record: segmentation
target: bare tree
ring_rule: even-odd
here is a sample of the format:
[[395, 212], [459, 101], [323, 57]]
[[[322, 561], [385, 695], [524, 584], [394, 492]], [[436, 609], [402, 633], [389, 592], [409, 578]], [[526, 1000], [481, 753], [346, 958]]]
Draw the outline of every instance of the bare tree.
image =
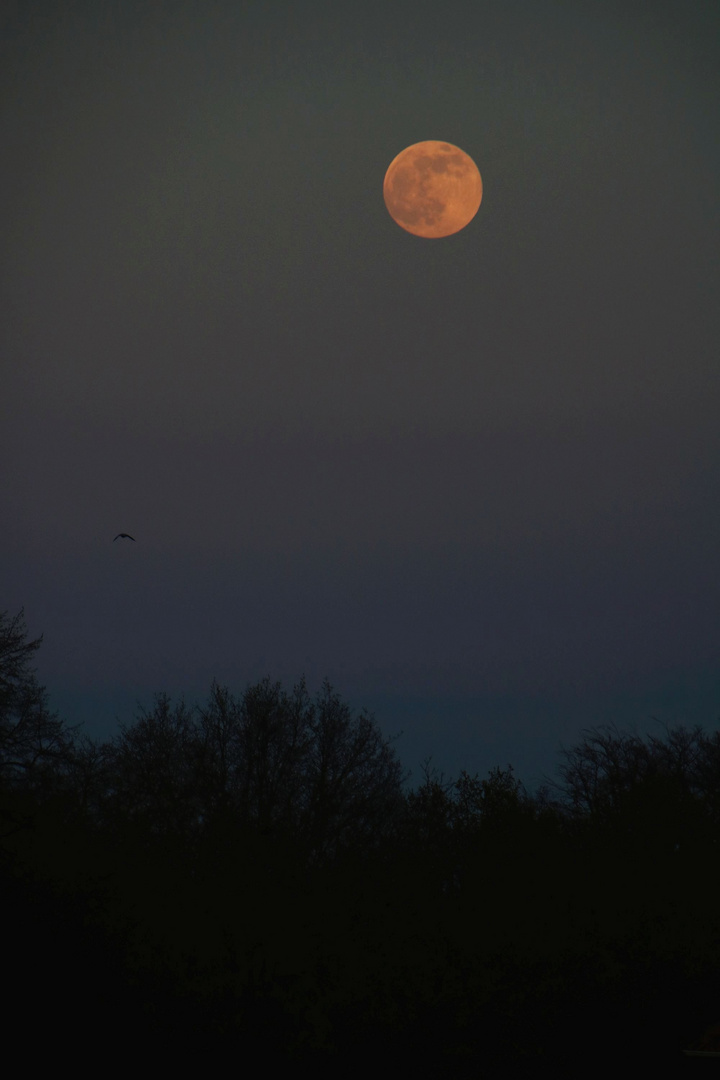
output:
[[497, 767], [490, 770], [487, 779], [482, 780], [463, 771], [454, 786], [455, 793], [453, 813], [455, 826], [463, 829], [494, 828], [514, 824], [522, 813], [532, 814], [531, 802], [521, 782], [515, 778], [512, 764], [505, 769]]
[[308, 828], [316, 853], [327, 855], [348, 844], [372, 847], [399, 818], [404, 802], [402, 795], [402, 768], [389, 739], [384, 738], [371, 715], [364, 710], [356, 714], [344, 703], [326, 679], [311, 709], [310, 729], [312, 734], [307, 770]]
[[42, 641], [42, 636], [28, 641], [23, 609], [11, 618], [7, 612], [0, 612], [0, 780], [11, 786], [23, 785], [38, 788], [46, 784], [51, 776], [62, 768], [72, 748], [72, 731], [48, 707], [45, 687], [38, 685], [32, 661]]
[[370, 846], [386, 832], [403, 802], [401, 767], [391, 745], [365, 710], [355, 715], [326, 682], [314, 700], [302, 679], [289, 693], [279, 683], [266, 679], [247, 687], [240, 699], [214, 682], [207, 704], [190, 709], [182, 702], [174, 707], [167, 695], [158, 695], [153, 710], [141, 713], [135, 724], [124, 728], [103, 752], [106, 813], [127, 821], [143, 822], [154, 832], [199, 830], [231, 838], [240, 834], [290, 839], [311, 859], [328, 859], [345, 846]]
[[561, 779], [554, 786], [575, 821], [613, 829], [621, 836], [633, 836], [639, 845], [651, 838], [676, 851], [708, 829], [720, 826], [720, 732], [708, 735], [699, 727], [666, 729], [665, 738], [653, 735], [642, 738], [636, 734], [622, 733], [612, 726], [587, 730], [579, 746], [563, 750], [564, 761], [559, 770]]
[[182, 700], [174, 705], [168, 695], [159, 693], [151, 710], [141, 709], [135, 724], [121, 726], [120, 734], [101, 750], [97, 764], [102, 778], [102, 814], [108, 822], [137, 825], [152, 835], [182, 834], [191, 830], [198, 817], [192, 754], [194, 727], [192, 709]]
[[204, 818], [208, 823], [222, 820], [253, 827], [263, 834], [296, 827], [305, 804], [304, 793], [305, 764], [311, 734], [309, 725], [312, 706], [305, 685], [302, 680], [289, 695], [279, 683], [267, 679], [248, 687], [239, 700], [227, 689], [213, 682], [208, 705], [197, 707], [194, 752], [198, 788]]

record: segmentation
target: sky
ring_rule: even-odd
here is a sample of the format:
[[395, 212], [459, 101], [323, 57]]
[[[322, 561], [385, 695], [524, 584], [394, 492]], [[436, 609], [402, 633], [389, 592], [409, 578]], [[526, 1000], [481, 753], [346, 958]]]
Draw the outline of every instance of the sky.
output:
[[[267, 675], [290, 686], [304, 675], [313, 694], [326, 677], [352, 707], [371, 711], [417, 783], [425, 759], [449, 776], [510, 764], [530, 788], [556, 772], [560, 750], [600, 723], [657, 733], [657, 723], [720, 725], [720, 260], [720, 12], [715, 1], [675, 3], [598, 0], [414, 0], [79, 2], [17, 0], [0, 15], [0, 608], [24, 612], [30, 636], [45, 635], [36, 663], [54, 709], [95, 737], [109, 738], [159, 691], [202, 701], [214, 679], [236, 691]], [[425, 139], [448, 141], [471, 155], [483, 177], [483, 204], [468, 227], [445, 239], [419, 239], [396, 225], [383, 205], [383, 174], [402, 148]]]

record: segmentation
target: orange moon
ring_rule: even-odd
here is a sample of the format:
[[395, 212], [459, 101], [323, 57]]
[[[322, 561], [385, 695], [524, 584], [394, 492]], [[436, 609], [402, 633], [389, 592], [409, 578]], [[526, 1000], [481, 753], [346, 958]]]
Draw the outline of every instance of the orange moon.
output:
[[434, 238], [449, 236], [463, 229], [477, 213], [482, 199], [482, 178], [473, 160], [462, 149], [446, 142], [430, 140], [411, 145], [395, 157], [387, 170], [383, 185], [383, 195], [388, 211], [397, 224], [410, 233], [421, 237]]

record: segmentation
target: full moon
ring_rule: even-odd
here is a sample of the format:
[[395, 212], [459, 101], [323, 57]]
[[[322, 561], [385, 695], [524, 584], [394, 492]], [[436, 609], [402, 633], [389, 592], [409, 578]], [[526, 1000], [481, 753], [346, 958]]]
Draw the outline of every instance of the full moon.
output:
[[482, 199], [482, 181], [480, 173], [474, 162], [463, 150], [446, 142], [430, 140], [411, 145], [395, 157], [386, 172], [383, 187], [384, 200], [388, 211], [397, 224], [410, 233], [421, 237], [434, 238], [449, 236], [463, 229], [477, 213]]

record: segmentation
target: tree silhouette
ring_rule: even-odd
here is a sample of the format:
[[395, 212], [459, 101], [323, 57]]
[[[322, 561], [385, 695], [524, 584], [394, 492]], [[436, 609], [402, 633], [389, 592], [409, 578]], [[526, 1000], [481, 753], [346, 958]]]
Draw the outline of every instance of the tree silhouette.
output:
[[0, 612], [0, 782], [7, 787], [26, 787], [41, 788], [67, 759], [72, 747], [72, 731], [48, 708], [46, 691], [37, 681], [32, 661], [43, 637], [28, 640], [23, 610], [11, 618], [7, 612]]
[[699, 727], [689, 730], [682, 727], [666, 730], [665, 739], [652, 734], [644, 738], [609, 727], [586, 730], [582, 741], [574, 748], [563, 751], [564, 762], [559, 769], [561, 780], [554, 785], [568, 811], [578, 824], [603, 829], [615, 838], [639, 849], [659, 848], [676, 851], [682, 847], [691, 848], [716, 836], [720, 825], [720, 733], [707, 734]]
[[569, 1073], [595, 1030], [603, 1030], [603, 1054], [669, 1057], [674, 1031], [701, 1029], [714, 1018], [720, 948], [717, 855], [720, 832], [720, 735], [678, 728], [643, 738], [608, 728], [591, 730], [564, 755], [554, 793], [529, 796], [510, 766], [448, 780], [424, 764], [424, 783], [404, 793], [401, 764], [370, 714], [353, 710], [326, 681], [313, 697], [302, 679], [290, 689], [267, 678], [236, 694], [213, 682], [207, 701], [197, 706], [160, 694], [104, 745], [70, 732], [49, 711], [31, 665], [41, 639], [29, 640], [22, 614], [0, 617], [0, 892], [10, 905], [10, 980], [34, 994], [40, 971], [47, 989], [40, 1010], [61, 1029], [71, 1018], [58, 973], [73, 964], [92, 991], [91, 1022], [120, 1016], [136, 1057], [153, 1037], [167, 1046], [216, 1047], [219, 1062], [240, 1043], [255, 1057], [271, 1042], [283, 1063], [335, 1066], [349, 1058], [372, 1068], [383, 1054], [401, 1059], [421, 1074], [476, 1075], [478, 1060], [493, 1074], [541, 1060]]
[[310, 742], [307, 772], [308, 824], [313, 851], [328, 856], [344, 846], [371, 847], [397, 823], [404, 801], [402, 797], [402, 768], [389, 741], [383, 737], [373, 718], [365, 710], [356, 716], [325, 681], [309, 713]]
[[313, 700], [303, 679], [290, 692], [268, 678], [247, 687], [240, 698], [214, 682], [206, 704], [191, 709], [182, 701], [174, 706], [166, 694], [157, 695], [152, 711], [141, 710], [135, 724], [121, 727], [121, 733], [101, 752], [105, 815], [108, 821], [132, 823], [157, 836], [170, 834], [230, 836], [250, 831], [259, 836], [291, 839], [312, 859], [329, 859], [346, 845], [371, 845], [387, 830], [402, 805], [402, 769], [391, 746], [368, 713], [354, 714], [326, 682]]
[[521, 782], [515, 778], [512, 764], [505, 769], [497, 767], [490, 770], [487, 779], [481, 780], [476, 776], [472, 777], [463, 770], [455, 785], [454, 816], [457, 827], [467, 830], [481, 828], [486, 831], [490, 829], [506, 829], [516, 823], [520, 816], [533, 812], [531, 802]]
[[107, 822], [117, 827], [135, 826], [153, 836], [187, 835], [197, 821], [198, 811], [192, 763], [192, 751], [195, 733], [192, 712], [182, 700], [173, 707], [170, 697], [162, 693], [157, 695], [152, 710], [141, 709], [135, 723], [131, 725], [121, 725], [120, 734], [101, 750], [96, 766], [100, 774], [102, 813]]

